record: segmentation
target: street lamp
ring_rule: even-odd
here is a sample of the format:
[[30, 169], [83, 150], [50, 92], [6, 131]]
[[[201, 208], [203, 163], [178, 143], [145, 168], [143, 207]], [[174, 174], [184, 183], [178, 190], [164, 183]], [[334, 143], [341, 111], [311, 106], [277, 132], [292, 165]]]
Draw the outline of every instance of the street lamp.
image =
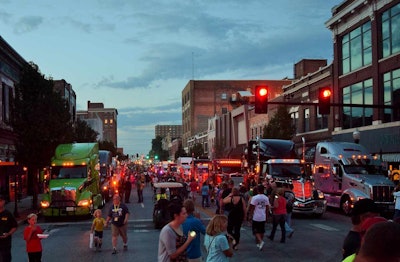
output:
[[360, 140], [360, 133], [357, 128], [353, 133], [353, 135], [354, 143], [358, 144]]

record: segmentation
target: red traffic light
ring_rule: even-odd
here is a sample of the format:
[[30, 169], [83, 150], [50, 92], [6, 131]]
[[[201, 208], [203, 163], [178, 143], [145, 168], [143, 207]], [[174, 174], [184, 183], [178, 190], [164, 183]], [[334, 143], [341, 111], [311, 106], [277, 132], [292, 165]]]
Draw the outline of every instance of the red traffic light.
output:
[[266, 114], [268, 110], [268, 92], [269, 94], [268, 86], [256, 86], [255, 93], [255, 113], [258, 114]]
[[319, 114], [323, 115], [330, 114], [330, 108], [332, 92], [330, 87], [322, 87], [324, 88], [319, 88], [318, 99], [318, 104]]

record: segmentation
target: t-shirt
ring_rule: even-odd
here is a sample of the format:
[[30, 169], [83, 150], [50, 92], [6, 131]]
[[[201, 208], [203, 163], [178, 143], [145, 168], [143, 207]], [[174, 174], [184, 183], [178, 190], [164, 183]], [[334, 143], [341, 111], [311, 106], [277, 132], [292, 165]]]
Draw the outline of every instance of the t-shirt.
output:
[[266, 221], [266, 207], [271, 205], [270, 204], [268, 197], [263, 194], [258, 194], [254, 196], [253, 196], [251, 200], [250, 204], [254, 206], [253, 221], [263, 222]]
[[229, 243], [226, 236], [224, 234], [220, 234], [215, 236], [211, 236], [207, 234], [206, 233], [204, 241], [204, 245], [208, 254], [207, 253], [207, 257], [206, 262], [228, 262], [229, 258], [222, 252], [229, 249]]
[[352, 231], [349, 231], [343, 243], [343, 259], [344, 259], [352, 254], [356, 253], [360, 246], [361, 242], [361, 236], [359, 232], [350, 230]]
[[[171, 262], [170, 255], [176, 252], [177, 248], [178, 248], [182, 245], [183, 245], [186, 240], [186, 237], [182, 236], [180, 236], [171, 228], [169, 224], [166, 224], [162, 229], [160, 233], [159, 239], [158, 254], [158, 262]], [[186, 257], [186, 251], [179, 256], [182, 257]]]
[[202, 194], [202, 196], [207, 196], [209, 193], [209, 186], [205, 184], [206, 185], [203, 185], [201, 190]]
[[119, 226], [123, 226], [126, 213], [127, 214], [129, 214], [129, 211], [127, 207], [124, 203], [120, 203], [120, 204], [116, 206], [114, 205], [111, 206], [109, 212], [108, 216], [111, 217], [111, 223], [116, 226], [121, 227]]
[[274, 206], [273, 210], [273, 214], [278, 215], [287, 214], [286, 209], [286, 199], [284, 197], [280, 196], [276, 199], [276, 198], [273, 200], [278, 202], [278, 207], [275, 208]]
[[105, 223], [105, 219], [101, 217], [99, 218], [95, 217], [97, 218], [94, 218], [93, 222], [94, 226], [94, 230], [97, 231], [103, 231]]
[[205, 234], [205, 227], [201, 220], [195, 217], [192, 214], [187, 217], [185, 221], [182, 225], [183, 230], [183, 234], [187, 236], [190, 230], [191, 231], [195, 231], [196, 233], [196, 238], [192, 240], [192, 241], [187, 248], [187, 257], [190, 259], [195, 259], [201, 257], [201, 251], [200, 234]]
[[[7, 233], [13, 228], [17, 228], [18, 224], [13, 215], [9, 211], [5, 209], [4, 211], [0, 213], [0, 234]], [[12, 239], [11, 235], [5, 238], [0, 238], [0, 249], [4, 248], [7, 249], [11, 247]]]
[[44, 233], [40, 226], [36, 225], [36, 228], [34, 232], [33, 231], [30, 238], [28, 241], [28, 237], [32, 229], [29, 225], [25, 228], [23, 233], [24, 239], [26, 242], [26, 251], [29, 252], [41, 252], [42, 250], [41, 239], [36, 235]]

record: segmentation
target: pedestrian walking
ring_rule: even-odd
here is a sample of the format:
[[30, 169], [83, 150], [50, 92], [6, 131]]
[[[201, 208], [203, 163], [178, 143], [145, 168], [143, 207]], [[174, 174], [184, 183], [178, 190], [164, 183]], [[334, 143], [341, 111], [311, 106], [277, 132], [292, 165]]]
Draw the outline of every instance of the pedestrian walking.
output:
[[41, 262], [42, 254], [42, 249], [41, 238], [39, 238], [38, 233], [39, 235], [43, 233], [43, 231], [39, 225], [37, 225], [37, 215], [33, 213], [32, 213], [27, 216], [28, 227], [27, 225], [25, 228], [23, 234], [24, 239], [26, 242], [26, 250], [28, 254], [28, 261], [31, 262]]
[[138, 200], [138, 203], [143, 203], [143, 196], [144, 182], [142, 182], [142, 180], [139, 174], [136, 179], [136, 184]]
[[400, 184], [398, 184], [395, 188], [394, 192], [393, 193], [395, 200], [395, 212], [393, 217], [393, 221], [394, 220], [398, 218], [400, 218]]
[[293, 230], [291, 221], [293, 209], [293, 205], [295, 201], [295, 195], [293, 191], [293, 184], [283, 183], [284, 196], [286, 200], [286, 213], [287, 211], [286, 217], [286, 221], [285, 225], [286, 233], [288, 235], [288, 239], [292, 237], [294, 233], [294, 228]]
[[189, 183], [190, 191], [189, 198], [193, 199], [194, 202], [196, 202], [196, 195], [198, 188], [198, 184], [194, 178], [192, 178], [190, 184]]
[[17, 229], [18, 224], [12, 213], [5, 209], [5, 203], [6, 199], [4, 195], [0, 195], [0, 262], [10, 262], [12, 258], [11, 252], [12, 244], [12, 236]]
[[195, 232], [195, 238], [189, 245], [186, 251], [189, 262], [202, 262], [201, 246], [200, 239], [200, 234], [205, 235], [205, 227], [199, 218], [199, 213], [195, 214], [195, 206], [193, 200], [187, 198], [182, 205], [186, 208], [187, 215], [188, 215], [185, 221], [182, 225], [184, 235], [187, 235], [192, 232]]
[[278, 224], [280, 225], [281, 231], [281, 237], [280, 241], [281, 243], [285, 243], [286, 237], [286, 230], [285, 226], [286, 220], [286, 205], [287, 201], [286, 200], [283, 196], [284, 195], [283, 188], [278, 188], [273, 196], [272, 213], [273, 223], [273, 227], [269, 237], [270, 240], [273, 241]]
[[182, 204], [177, 202], [174, 202], [168, 205], [168, 209], [171, 217], [173, 218], [172, 221], [165, 225], [160, 232], [158, 250], [158, 262], [175, 262], [188, 261], [187, 257], [186, 250], [189, 245], [193, 240], [196, 237], [192, 235], [184, 235], [182, 225], [187, 218], [187, 214], [186, 209]]
[[94, 219], [92, 223], [91, 229], [91, 233], [94, 234], [94, 241], [95, 251], [101, 251], [103, 235], [104, 226], [106, 225], [106, 221], [102, 216], [102, 211], [99, 209], [98, 209], [94, 211]]
[[250, 201], [249, 212], [252, 218], [252, 231], [256, 238], [257, 246], [260, 251], [263, 249], [264, 243], [263, 239], [265, 232], [265, 225], [270, 207], [270, 203], [268, 197], [264, 193], [264, 185], [258, 185], [256, 190], [257, 194], [252, 197]]
[[215, 215], [210, 221], [206, 229], [206, 234], [204, 240], [204, 245], [207, 251], [207, 255], [206, 262], [229, 262], [229, 258], [233, 256], [233, 251], [232, 247], [234, 239], [233, 237], [226, 234], [227, 227], [228, 223], [228, 218], [224, 215]]
[[228, 221], [227, 232], [234, 237], [235, 243], [232, 248], [237, 251], [237, 246], [240, 241], [240, 231], [242, 224], [246, 217], [246, 204], [238, 188], [234, 187], [229, 195], [223, 200], [224, 204], [230, 203], [233, 206], [228, 215]]
[[202, 199], [202, 205], [203, 209], [205, 207], [210, 207], [209, 198], [210, 193], [210, 189], [208, 183], [206, 182], [208, 181], [204, 182], [201, 189]]
[[130, 198], [132, 186], [131, 182], [129, 178], [129, 176], [128, 176], [125, 181], [124, 187], [125, 193], [125, 203], [130, 203]]
[[129, 211], [127, 207], [124, 203], [121, 203], [121, 199], [119, 195], [113, 195], [113, 204], [110, 208], [107, 218], [106, 223], [106, 227], [111, 221], [112, 241], [113, 250], [112, 254], [117, 254], [117, 242], [118, 236], [121, 236], [123, 243], [123, 248], [124, 252], [128, 248], [127, 243], [128, 239], [127, 234], [127, 228], [129, 215]]

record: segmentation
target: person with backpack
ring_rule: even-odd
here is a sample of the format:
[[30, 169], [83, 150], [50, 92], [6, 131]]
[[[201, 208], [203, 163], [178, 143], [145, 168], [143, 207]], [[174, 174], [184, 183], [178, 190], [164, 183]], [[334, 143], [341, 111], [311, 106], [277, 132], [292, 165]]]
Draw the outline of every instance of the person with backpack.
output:
[[295, 201], [295, 195], [292, 190], [293, 190], [293, 184], [289, 184], [285, 183], [284, 185], [283, 183], [284, 197], [287, 201], [286, 204], [286, 212], [287, 212], [286, 216], [286, 220], [285, 227], [288, 238], [290, 238], [292, 237], [294, 233], [294, 229], [291, 226], [291, 220], [293, 209], [293, 205]]

